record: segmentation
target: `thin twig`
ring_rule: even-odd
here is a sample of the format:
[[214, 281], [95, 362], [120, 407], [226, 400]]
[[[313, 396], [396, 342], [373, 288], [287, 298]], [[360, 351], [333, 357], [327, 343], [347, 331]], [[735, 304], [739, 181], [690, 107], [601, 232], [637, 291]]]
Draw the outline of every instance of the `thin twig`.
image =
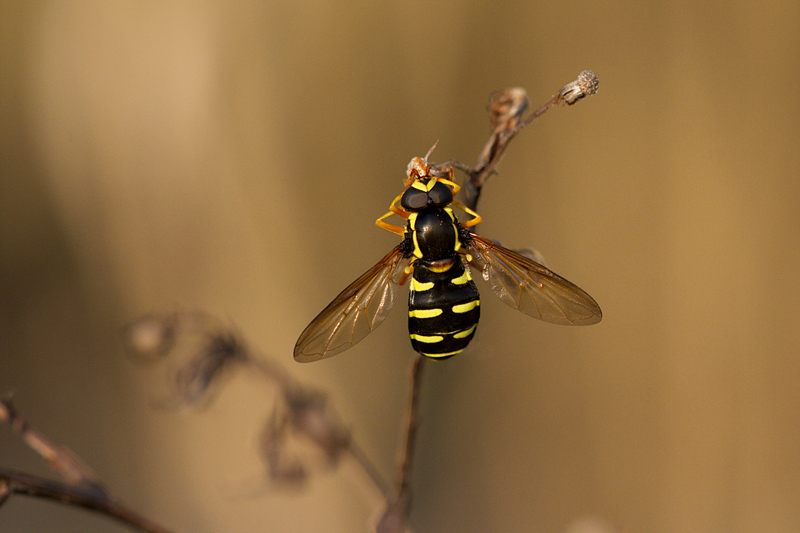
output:
[[409, 500], [410, 484], [410, 478], [411, 472], [418, 425], [418, 415], [419, 395], [426, 357], [422, 356], [417, 356], [412, 364], [411, 371], [411, 394], [409, 400], [406, 437], [400, 468], [400, 480], [398, 488], [398, 494], [405, 495]]
[[418, 355], [412, 363], [410, 374], [410, 395], [408, 409], [405, 440], [399, 470], [399, 480], [397, 494], [394, 500], [390, 501], [384, 514], [381, 518], [376, 528], [377, 533], [397, 533], [408, 530], [407, 525], [411, 500], [411, 476], [418, 424], [419, 395], [426, 357]]
[[100, 497], [107, 496], [106, 490], [92, 469], [81, 460], [74, 452], [63, 446], [56, 445], [29, 424], [26, 419], [17, 412], [11, 400], [11, 393], [6, 393], [0, 400], [0, 422], [5, 422], [29, 447], [46, 460], [50, 468], [61, 476], [68, 485], [90, 491]]
[[96, 511], [148, 533], [170, 533], [168, 529], [138, 514], [111, 498], [103, 485], [91, 469], [71, 450], [53, 443], [28, 423], [16, 410], [11, 401], [11, 395], [7, 393], [0, 401], [0, 421], [8, 424], [15, 433], [30, 447], [46, 460], [51, 468], [64, 478], [67, 483], [60, 483], [0, 467], [0, 505], [13, 494], [19, 494], [47, 499]]
[[83, 490], [61, 483], [3, 468], [0, 468], [0, 487], [5, 498], [10, 495], [17, 494], [46, 499], [69, 505], [81, 507], [98, 512], [146, 533], [171, 533], [171, 531], [152, 521], [138, 514], [121, 504], [106, 497], [98, 496], [96, 492], [89, 490]]

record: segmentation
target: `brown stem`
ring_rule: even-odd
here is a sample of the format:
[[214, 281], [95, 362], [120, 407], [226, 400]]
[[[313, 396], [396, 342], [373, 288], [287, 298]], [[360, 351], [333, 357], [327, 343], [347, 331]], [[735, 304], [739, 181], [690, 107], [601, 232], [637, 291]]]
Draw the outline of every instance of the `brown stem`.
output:
[[75, 454], [66, 448], [55, 444], [33, 428], [15, 409], [10, 398], [10, 394], [6, 394], [0, 401], [0, 421], [8, 424], [14, 432], [18, 434], [27, 445], [48, 461], [50, 467], [57, 472], [65, 479], [66, 483], [61, 483], [3, 468], [0, 468], [0, 504], [13, 494], [19, 494], [47, 499], [96, 511], [104, 514], [148, 533], [170, 533], [167, 529], [111, 499], [103, 485], [89, 467]]
[[91, 469], [73, 452], [67, 448], [53, 443], [29, 424], [26, 419], [17, 412], [12, 403], [10, 393], [6, 393], [0, 400], [0, 421], [7, 423], [13, 432], [17, 433], [27, 445], [48, 462], [49, 467], [59, 474], [69, 486], [90, 490], [98, 494], [105, 494], [105, 488]]
[[426, 357], [418, 355], [412, 364], [410, 374], [410, 391], [405, 440], [399, 470], [399, 479], [397, 495], [393, 500], [389, 502], [387, 508], [376, 527], [377, 533], [398, 533], [409, 530], [407, 524], [411, 499], [411, 484], [410, 480], [413, 462], [413, 456], [418, 426], [418, 416], [419, 394]]
[[416, 439], [418, 424], [418, 417], [419, 395], [426, 357], [419, 355], [412, 364], [411, 373], [411, 394], [409, 400], [406, 437], [404, 449], [400, 467], [400, 480], [398, 490], [398, 494], [402, 496], [406, 495], [407, 500], [410, 492], [410, 479], [412, 467], [414, 447]]
[[138, 514], [121, 504], [95, 491], [86, 491], [64, 484], [6, 469], [0, 467], [0, 486], [6, 497], [17, 494], [46, 499], [65, 504], [81, 507], [104, 514], [141, 531], [149, 533], [172, 533], [168, 529]]

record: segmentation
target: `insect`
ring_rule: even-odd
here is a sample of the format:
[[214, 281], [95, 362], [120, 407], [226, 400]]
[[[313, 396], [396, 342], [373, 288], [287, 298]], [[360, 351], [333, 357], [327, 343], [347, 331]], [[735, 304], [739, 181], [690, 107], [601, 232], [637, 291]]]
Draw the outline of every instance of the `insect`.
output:
[[[478, 290], [470, 275], [470, 266], [478, 270], [501, 301], [530, 316], [551, 323], [566, 325], [588, 325], [601, 321], [602, 312], [595, 300], [583, 290], [536, 262], [481, 237], [469, 230], [483, 220], [477, 213], [454, 199], [460, 188], [453, 180], [453, 168], [448, 165], [430, 166], [427, 157], [414, 157], [408, 165], [404, 191], [393, 200], [388, 211], [376, 221], [376, 225], [403, 237], [402, 241], [371, 268], [340, 293], [305, 329], [296, 343], [293, 357], [300, 362], [311, 362], [333, 356], [353, 346], [365, 337], [383, 321], [394, 304], [397, 288], [411, 278], [409, 297], [409, 332], [413, 349], [429, 358], [444, 359], [463, 351], [473, 337], [479, 320], [480, 302]], [[389, 224], [384, 220], [395, 214], [407, 221], [405, 227]], [[471, 218], [460, 224], [454, 212], [455, 206]]]

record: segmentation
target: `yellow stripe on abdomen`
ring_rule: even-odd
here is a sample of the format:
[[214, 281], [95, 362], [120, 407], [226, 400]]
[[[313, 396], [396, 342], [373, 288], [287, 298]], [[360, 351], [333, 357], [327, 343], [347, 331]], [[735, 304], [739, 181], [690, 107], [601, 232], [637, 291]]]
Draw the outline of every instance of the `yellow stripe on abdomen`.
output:
[[463, 285], [467, 283], [472, 280], [469, 268], [465, 267], [464, 273], [460, 276], [449, 281], [453, 284], [458, 285]]
[[426, 291], [431, 289], [435, 286], [433, 282], [419, 282], [416, 278], [412, 278], [411, 285], [412, 290], [420, 292]]
[[439, 308], [432, 309], [418, 309], [409, 311], [409, 317], [419, 318], [421, 319], [437, 317], [443, 313], [443, 310]]
[[465, 313], [470, 311], [476, 308], [480, 304], [479, 300], [475, 300], [462, 304], [454, 305], [451, 310], [455, 313]]
[[436, 359], [437, 358], [444, 358], [452, 356], [459, 353], [463, 352], [463, 348], [458, 350], [446, 353], [428, 353], [420, 352], [422, 355], [427, 357]]
[[419, 342], [430, 344], [435, 343], [441, 342], [445, 338], [439, 335], [422, 335], [410, 333], [410, 338]]
[[466, 330], [452, 334], [454, 338], [459, 339], [467, 337], [471, 335], [475, 330], [478, 324], [474, 324], [473, 326]]

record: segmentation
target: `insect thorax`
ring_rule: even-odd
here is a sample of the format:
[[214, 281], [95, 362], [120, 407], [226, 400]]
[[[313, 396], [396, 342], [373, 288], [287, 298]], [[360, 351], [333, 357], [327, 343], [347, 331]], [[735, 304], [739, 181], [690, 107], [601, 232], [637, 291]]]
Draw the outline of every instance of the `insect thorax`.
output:
[[459, 238], [459, 224], [450, 207], [426, 209], [418, 213], [411, 213], [406, 230], [406, 236], [410, 235], [413, 246], [413, 255], [419, 260], [436, 261], [455, 257], [461, 246], [461, 242]]

